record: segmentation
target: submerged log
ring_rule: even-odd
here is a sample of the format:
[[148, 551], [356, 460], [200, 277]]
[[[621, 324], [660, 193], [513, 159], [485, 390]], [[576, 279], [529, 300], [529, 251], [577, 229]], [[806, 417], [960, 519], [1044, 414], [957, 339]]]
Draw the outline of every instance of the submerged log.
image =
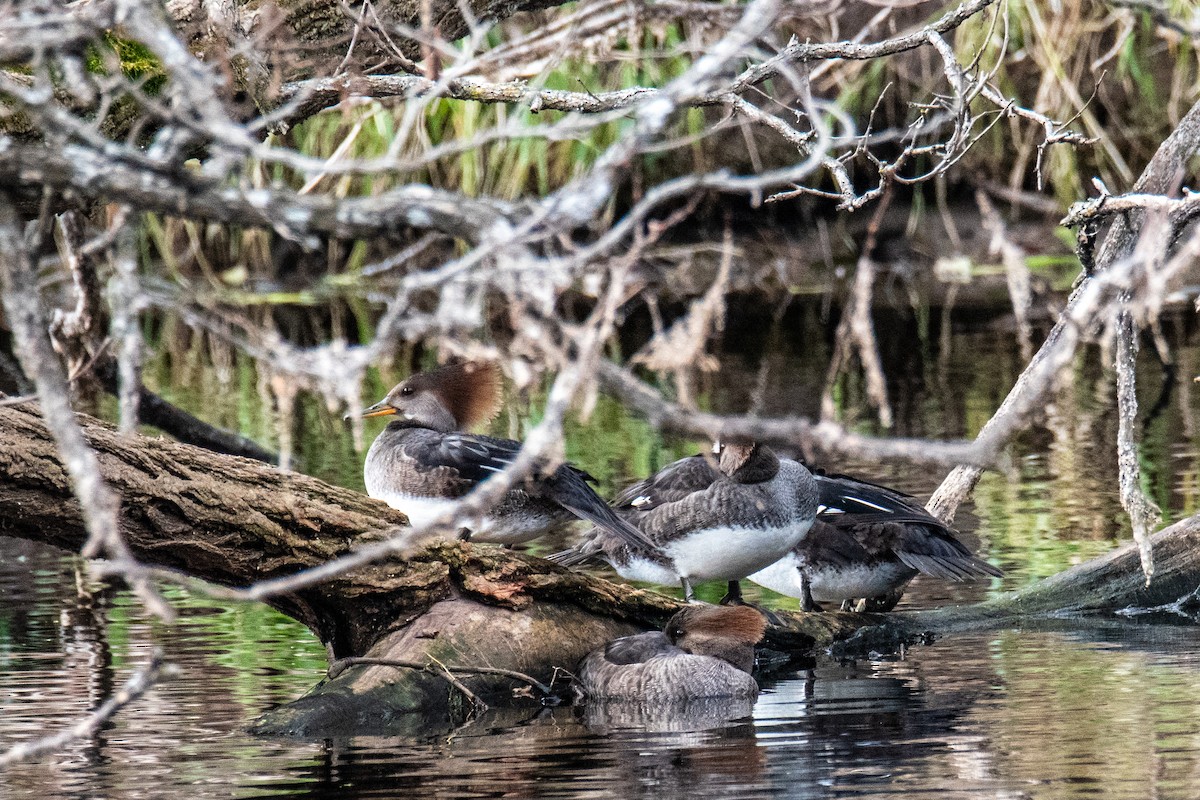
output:
[[1151, 539], [1157, 572], [1148, 584], [1143, 572], [1136, 543], [1130, 542], [1107, 553], [1019, 590], [967, 606], [895, 613], [861, 627], [854, 635], [830, 647], [835, 656], [852, 657], [875, 651], [892, 652], [901, 645], [958, 632], [998, 629], [1036, 619], [1065, 619], [1120, 612], [1127, 615], [1156, 612], [1194, 615], [1200, 608], [1200, 515], [1190, 516], [1158, 532]]
[[[454, 721], [469, 716], [472, 695], [488, 702], [513, 702], [513, 691], [525, 685], [503, 672], [517, 671], [549, 684], [557, 668], [570, 671], [584, 654], [613, 637], [662, 625], [679, 604], [674, 598], [566, 570], [545, 560], [491, 546], [441, 541], [403, 557], [395, 556], [303, 589], [264, 598], [267, 603], [307, 625], [326, 646], [333, 661], [355, 656], [416, 666], [358, 664], [334, 672], [301, 699], [266, 715], [258, 730], [313, 735], [334, 735], [375, 730], [428, 732], [431, 720]], [[404, 516], [367, 496], [259, 463], [161, 439], [122, 436], [105, 423], [81, 416], [85, 434], [98, 455], [104, 477], [122, 497], [121, 524], [131, 552], [140, 560], [225, 586], [240, 587], [314, 567], [395, 532]], [[1155, 545], [1159, 571], [1149, 588], [1143, 583], [1135, 551], [1128, 547], [1011, 595], [968, 607], [893, 614], [778, 613], [779, 623], [768, 631], [767, 646], [798, 657], [838, 646], [846, 653], [889, 648], [927, 635], [1002, 625], [1033, 616], [1163, 606], [1193, 596], [1200, 581], [1200, 519], [1194, 517], [1159, 534]], [[0, 533], [78, 550], [86, 537], [78, 507], [52, 441], [34, 406], [0, 408]], [[488, 668], [492, 672], [476, 674], [456, 667]]]

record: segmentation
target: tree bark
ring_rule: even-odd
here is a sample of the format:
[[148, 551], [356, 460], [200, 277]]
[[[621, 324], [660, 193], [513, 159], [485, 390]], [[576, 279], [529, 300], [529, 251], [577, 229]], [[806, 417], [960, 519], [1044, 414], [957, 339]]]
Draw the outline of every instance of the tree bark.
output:
[[[571, 670], [583, 655], [615, 636], [661, 626], [680, 604], [673, 598], [563, 569], [542, 559], [490, 546], [441, 541], [405, 558], [395, 557], [290, 593], [264, 598], [274, 607], [306, 624], [326, 645], [333, 659], [358, 656], [414, 663], [518, 670], [548, 684], [556, 667]], [[390, 533], [405, 522], [403, 515], [367, 496], [259, 463], [161, 439], [121, 435], [105, 424], [81, 415], [83, 429], [100, 462], [104, 478], [121, 496], [121, 525], [131, 553], [143, 561], [226, 586], [241, 587], [320, 565]], [[996, 626], [1057, 612], [1103, 612], [1130, 606], [1159, 606], [1192, 597], [1200, 580], [1200, 518], [1191, 518], [1155, 536], [1159, 571], [1149, 588], [1142, 581], [1136, 553], [1129, 546], [1017, 593], [971, 607], [894, 614], [780, 613], [765, 642], [771, 648], [799, 656], [837, 646], [849, 654], [958, 630]], [[260, 731], [312, 735], [430, 730], [431, 723], [452, 724], [470, 714], [465, 695], [435, 671], [360, 664], [325, 680], [300, 700], [270, 712], [258, 725]], [[33, 405], [0, 408], [0, 533], [76, 549], [87, 539], [78, 507], [52, 441]], [[513, 701], [514, 681], [501, 675], [458, 675], [462, 686], [487, 701], [535, 703], [533, 699]]]
[[[184, 35], [193, 53], [220, 54], [234, 49], [233, 35], [275, 39], [281, 52], [288, 48], [298, 49], [309, 63], [337, 64], [345, 57], [356, 21], [337, 0], [234, 0], [230, 3], [213, 4], [202, 0], [168, 0], [165, 10]], [[508, 18], [519, 12], [541, 10], [562, 5], [564, 0], [429, 0], [430, 21], [436, 35], [449, 42], [466, 35], [470, 29], [462, 9], [467, 9], [475, 19], [491, 24]], [[422, 28], [422, 0], [383, 0], [374, 4], [368, 22], [417, 30]], [[396, 57], [381, 36], [363, 35], [356, 40], [353, 54], [355, 63], [363, 64]], [[412, 40], [392, 36], [406, 57], [412, 59], [420, 57], [420, 50]], [[291, 37], [290, 43], [279, 34], [284, 32]]]

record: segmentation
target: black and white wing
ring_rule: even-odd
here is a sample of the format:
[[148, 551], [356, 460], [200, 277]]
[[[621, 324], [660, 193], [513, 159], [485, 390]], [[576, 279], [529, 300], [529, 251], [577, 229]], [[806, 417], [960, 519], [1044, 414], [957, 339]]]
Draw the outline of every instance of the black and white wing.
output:
[[1003, 571], [974, 555], [955, 536], [956, 531], [929, 513], [912, 497], [878, 485], [842, 476], [816, 475], [821, 503], [818, 520], [855, 538], [866, 550], [876, 553], [889, 550], [907, 566], [929, 576], [951, 580], [962, 580], [983, 576], [1002, 577]]
[[[537, 475], [520, 485], [529, 495], [549, 498], [577, 516], [609, 531], [635, 547], [651, 547], [650, 542], [636, 527], [616, 514], [588, 484], [589, 477], [586, 472], [564, 463], [551, 473]], [[516, 459], [521, 449], [520, 443], [513, 440], [463, 433], [449, 433], [440, 437], [440, 442], [419, 454], [422, 463], [453, 468], [463, 479], [480, 482], [504, 470]]]
[[699, 454], [672, 462], [653, 475], [625, 489], [615, 500], [614, 506], [621, 511], [647, 512], [665, 504], [675, 502], [695, 493], [704, 491], [718, 479], [719, 473], [710, 458]]

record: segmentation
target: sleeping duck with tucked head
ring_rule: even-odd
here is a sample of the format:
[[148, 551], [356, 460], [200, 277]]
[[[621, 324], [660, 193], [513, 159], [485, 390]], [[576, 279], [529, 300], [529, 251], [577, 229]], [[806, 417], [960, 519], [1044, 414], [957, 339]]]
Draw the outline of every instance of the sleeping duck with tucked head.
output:
[[895, 605], [908, 582], [919, 574], [943, 580], [963, 581], [987, 577], [1003, 577], [1002, 570], [975, 556], [955, 535], [956, 531], [924, 509], [914, 498], [882, 486], [839, 475], [816, 475], [821, 507], [809, 535], [781, 559], [749, 577], [751, 581], [779, 593], [800, 598], [802, 611], [820, 610], [820, 603], [841, 603], [845, 610], [887, 610]]
[[[500, 409], [503, 389], [496, 365], [480, 363], [455, 363], [427, 372], [415, 374], [392, 389], [381, 401], [363, 410], [362, 417], [391, 416], [396, 417], [373, 442], [365, 459], [364, 478], [368, 494], [405, 513], [414, 527], [428, 524], [478, 485], [505, 469], [520, 453], [521, 442], [463, 432], [493, 419]], [[618, 515], [589, 487], [587, 473], [566, 463], [537, 471], [518, 484], [469, 531], [472, 541], [512, 544], [527, 541], [578, 519], [585, 519], [623, 541], [639, 546], [649, 546], [645, 536]]]
[[577, 672], [577, 686], [590, 701], [634, 701], [646, 704], [675, 704], [707, 698], [754, 698], [760, 690], [751, 674], [755, 660], [754, 645], [762, 639], [767, 622], [760, 612], [749, 606], [724, 606], [692, 605], [677, 612], [662, 631], [654, 631], [616, 639], [585, 657]]

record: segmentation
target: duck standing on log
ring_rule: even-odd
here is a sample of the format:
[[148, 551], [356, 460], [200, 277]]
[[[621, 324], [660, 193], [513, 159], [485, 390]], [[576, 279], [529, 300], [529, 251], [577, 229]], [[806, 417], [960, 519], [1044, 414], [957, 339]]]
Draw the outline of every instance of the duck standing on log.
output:
[[762, 614], [747, 605], [730, 607], [695, 605], [682, 609], [671, 618], [663, 631], [648, 632], [616, 639], [585, 657], [576, 672], [577, 687], [591, 701], [617, 700], [666, 705], [707, 698], [754, 698], [760, 689], [751, 674], [755, 661], [754, 646], [762, 637], [767, 623]]
[[[362, 417], [397, 416], [372, 443], [365, 460], [364, 477], [368, 494], [405, 513], [414, 527], [427, 524], [479, 484], [506, 468], [517, 456], [522, 445], [517, 441], [467, 433], [461, 430], [488, 422], [499, 412], [502, 396], [499, 370], [492, 364], [457, 363], [408, 377], [377, 403], [362, 411]], [[589, 486], [590, 475], [564, 463], [552, 471], [535, 473], [510, 490], [469, 533], [471, 541], [513, 544], [528, 541], [577, 519], [587, 520], [622, 542], [644, 547], [650, 544], [638, 529], [617, 515]]]
[[878, 598], [873, 610], [889, 610], [897, 602], [904, 586], [918, 574], [957, 582], [979, 577], [1002, 577], [1003, 571], [976, 557], [954, 536], [954, 530], [926, 511], [911, 498], [887, 488], [843, 476], [816, 475], [821, 509], [810, 533], [782, 559], [749, 577], [749, 580], [779, 593], [800, 598], [803, 611], [819, 610], [820, 602], [840, 603], [846, 611], [856, 604], [863, 611], [869, 599]]
[[651, 477], [627, 489], [617, 500], [616, 511], [635, 525], [654, 543], [650, 551], [600, 531], [573, 549], [551, 556], [552, 560], [571, 567], [597, 557], [605, 560], [625, 579], [668, 585], [681, 585], [686, 599], [693, 600], [693, 583], [712, 580], [727, 580], [729, 592], [721, 603], [741, 602], [740, 581], [789, 553], [805, 537], [817, 514], [818, 494], [814, 478], [804, 466], [794, 460], [778, 458], [768, 446], [757, 443], [718, 443], [716, 462], [702, 454], [674, 462]]

